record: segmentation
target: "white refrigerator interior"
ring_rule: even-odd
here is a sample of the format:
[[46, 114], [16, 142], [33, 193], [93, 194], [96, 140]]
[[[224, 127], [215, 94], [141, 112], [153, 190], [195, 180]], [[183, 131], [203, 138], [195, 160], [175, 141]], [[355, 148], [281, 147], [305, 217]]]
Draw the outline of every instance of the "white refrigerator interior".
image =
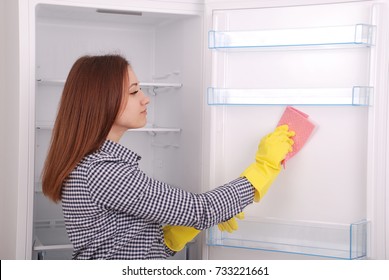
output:
[[[375, 107], [374, 97], [385, 93], [375, 91], [371, 76], [378, 59], [373, 56], [376, 27], [374, 21], [375, 6], [370, 2], [357, 3], [242, 9], [222, 9], [213, 11], [212, 25], [208, 40], [212, 61], [211, 85], [208, 89], [208, 103], [211, 107], [210, 152], [210, 185], [215, 186], [236, 178], [253, 160], [260, 138], [274, 129], [287, 105], [291, 105], [307, 114], [316, 127], [312, 135], [300, 152], [287, 162], [286, 166], [261, 202], [245, 208], [246, 219], [239, 222], [239, 230], [231, 234], [218, 231], [216, 227], [208, 232], [208, 257], [214, 259], [253, 258], [296, 259], [317, 258], [354, 259], [367, 257], [369, 220], [367, 220], [368, 164], [369, 144]], [[241, 248], [250, 249], [243, 254]]]
[[39, 4], [36, 8], [36, 60], [35, 77], [36, 81], [35, 98], [36, 110], [34, 219], [34, 258], [70, 258], [72, 249], [66, 233], [60, 204], [54, 204], [45, 197], [41, 190], [41, 173], [48, 147], [59, 101], [65, 80], [72, 64], [82, 55], [110, 54], [115, 53], [124, 55], [130, 62], [141, 84], [141, 88], [150, 98], [148, 109], [148, 123], [145, 128], [128, 131], [121, 140], [122, 144], [142, 156], [141, 168], [150, 176], [175, 186], [179, 186], [189, 191], [196, 192], [201, 184], [200, 164], [201, 126], [202, 103], [201, 86], [201, 62], [202, 18], [198, 15], [161, 14], [136, 11], [122, 11], [81, 7], [73, 7]]

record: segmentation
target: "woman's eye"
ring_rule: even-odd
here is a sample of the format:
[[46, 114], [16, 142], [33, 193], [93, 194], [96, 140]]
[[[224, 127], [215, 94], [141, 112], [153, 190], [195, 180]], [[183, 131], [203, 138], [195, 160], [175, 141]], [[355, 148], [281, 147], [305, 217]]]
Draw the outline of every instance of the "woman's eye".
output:
[[138, 93], [138, 90], [137, 90], [133, 92], [130, 92], [131, 95], [134, 95]]

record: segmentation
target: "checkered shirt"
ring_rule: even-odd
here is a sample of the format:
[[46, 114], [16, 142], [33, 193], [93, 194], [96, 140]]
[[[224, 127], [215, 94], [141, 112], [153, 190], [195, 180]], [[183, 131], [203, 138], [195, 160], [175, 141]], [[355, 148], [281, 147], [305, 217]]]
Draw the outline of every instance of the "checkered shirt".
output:
[[203, 230], [231, 218], [253, 201], [253, 187], [246, 179], [240, 178], [206, 193], [198, 194], [188, 192], [168, 185], [148, 177], [138, 168], [140, 156], [117, 143], [107, 140], [99, 150], [85, 157], [69, 175], [62, 189], [62, 206], [67, 232], [74, 248], [73, 259], [164, 259], [173, 254], [164, 244], [162, 225], [166, 224], [191, 226]]

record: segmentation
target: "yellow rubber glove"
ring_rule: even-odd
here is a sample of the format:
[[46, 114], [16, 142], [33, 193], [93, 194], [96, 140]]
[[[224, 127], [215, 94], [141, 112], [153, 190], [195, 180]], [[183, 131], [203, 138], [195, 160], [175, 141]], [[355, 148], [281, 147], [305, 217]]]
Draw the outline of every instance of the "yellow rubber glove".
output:
[[185, 246], [185, 245], [196, 237], [200, 232], [200, 230], [198, 230], [192, 227], [173, 225], [167, 225], [163, 227], [164, 239], [164, 241], [167, 247], [172, 250], [177, 252], [182, 250]]
[[219, 230], [223, 232], [223, 231], [227, 231], [227, 232], [231, 233], [234, 231], [238, 230], [238, 224], [235, 218], [237, 218], [241, 220], [244, 219], [244, 213], [242, 212], [233, 217], [227, 221], [218, 224], [218, 226]]
[[[186, 245], [189, 242], [195, 238], [201, 231], [192, 227], [171, 225], [167, 225], [163, 227], [164, 241], [167, 247], [172, 250], [177, 252], [182, 250]], [[235, 218], [242, 219], [244, 218], [244, 214], [245, 213], [241, 212], [234, 217], [227, 221], [223, 222], [218, 225], [219, 230], [223, 231], [227, 231], [231, 233], [239, 228]]]
[[252, 184], [255, 189], [254, 201], [257, 202], [265, 195], [273, 181], [276, 179], [281, 169], [281, 162], [292, 149], [293, 141], [290, 137], [292, 137], [296, 134], [292, 131], [288, 131], [288, 125], [283, 125], [276, 128], [273, 132], [262, 138], [257, 151], [254, 163], [249, 166], [241, 175], [242, 177], [246, 177], [248, 181]]

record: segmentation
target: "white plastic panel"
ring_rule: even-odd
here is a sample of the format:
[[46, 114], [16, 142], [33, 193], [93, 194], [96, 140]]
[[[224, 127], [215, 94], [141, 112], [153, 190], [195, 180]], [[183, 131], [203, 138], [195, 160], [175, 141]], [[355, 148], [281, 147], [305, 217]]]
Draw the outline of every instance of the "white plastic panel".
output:
[[[309, 115], [309, 120], [317, 126], [312, 135], [300, 152], [290, 159], [261, 202], [250, 205], [243, 211], [250, 217], [272, 217], [287, 220], [296, 220], [317, 221], [339, 223], [351, 223], [365, 218], [366, 205], [367, 135], [367, 127], [368, 107], [341, 107], [295, 106], [295, 108]], [[214, 174], [215, 185], [219, 185], [234, 179], [238, 176], [254, 161], [257, 148], [262, 137], [274, 130], [285, 108], [284, 106], [243, 106], [215, 106], [218, 122], [218, 129], [214, 134], [216, 146], [214, 150], [216, 158]]]

